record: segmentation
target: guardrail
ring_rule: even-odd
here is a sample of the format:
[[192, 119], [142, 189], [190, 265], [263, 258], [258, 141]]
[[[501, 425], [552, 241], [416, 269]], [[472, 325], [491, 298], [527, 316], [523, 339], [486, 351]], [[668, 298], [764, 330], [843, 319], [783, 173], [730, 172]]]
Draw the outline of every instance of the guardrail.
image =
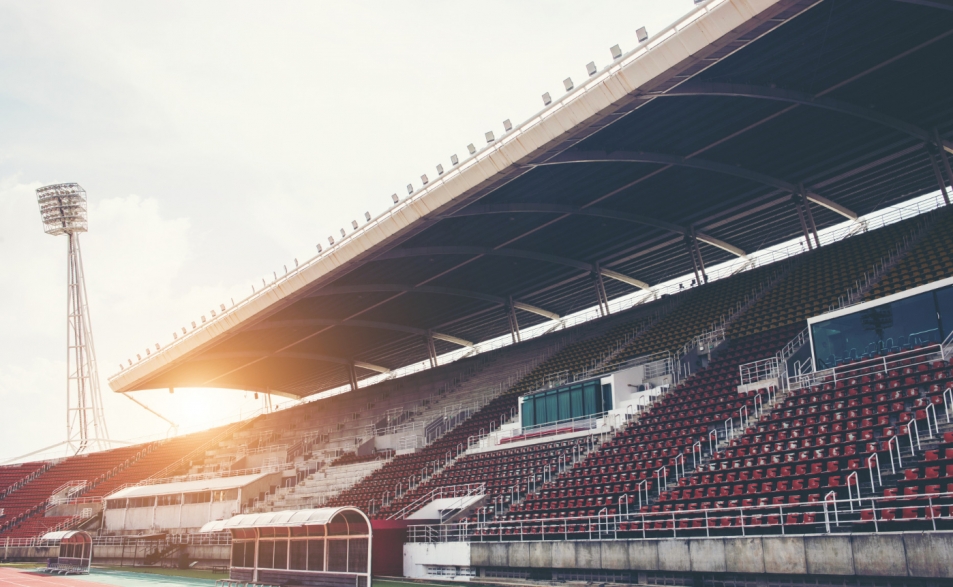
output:
[[[853, 495], [845, 499], [838, 499], [830, 494], [822, 501], [803, 503], [656, 512], [619, 513], [606, 506], [598, 515], [590, 516], [436, 525], [413, 525], [408, 527], [408, 542], [458, 542], [572, 540], [611, 540], [649, 538], [682, 538], [739, 535], [825, 533], [874, 533], [899, 531], [915, 528], [926, 531], [953, 528], [953, 492], [886, 497], [860, 497]], [[634, 495], [620, 497], [620, 508], [635, 502]], [[859, 487], [855, 486], [853, 493], [859, 493]]]

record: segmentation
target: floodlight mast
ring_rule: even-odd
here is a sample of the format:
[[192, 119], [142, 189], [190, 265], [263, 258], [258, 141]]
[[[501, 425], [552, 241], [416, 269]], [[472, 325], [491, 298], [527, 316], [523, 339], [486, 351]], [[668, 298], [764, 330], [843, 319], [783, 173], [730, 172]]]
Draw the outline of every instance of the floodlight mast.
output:
[[88, 230], [86, 191], [76, 183], [66, 183], [42, 187], [35, 190], [45, 233], [56, 236], [66, 235], [68, 239], [67, 359], [67, 448], [77, 454], [93, 447], [100, 449], [108, 448], [109, 437], [103, 412], [87, 296], [79, 238], [79, 234]]

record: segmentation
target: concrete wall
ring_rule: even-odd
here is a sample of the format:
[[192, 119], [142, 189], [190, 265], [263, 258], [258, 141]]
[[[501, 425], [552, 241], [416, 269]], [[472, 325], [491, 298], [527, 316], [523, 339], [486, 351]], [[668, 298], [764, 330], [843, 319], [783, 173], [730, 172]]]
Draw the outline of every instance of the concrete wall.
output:
[[436, 574], [432, 572], [434, 567], [448, 568], [453, 567], [469, 569], [471, 565], [471, 549], [468, 543], [457, 542], [432, 544], [422, 543], [405, 543], [403, 547], [403, 570], [404, 576], [417, 579], [433, 579], [457, 581], [469, 581], [470, 577], [466, 575], [449, 575], [445, 573]]
[[[141, 562], [145, 555], [156, 548], [157, 543], [149, 543], [143, 542], [137, 547], [131, 544], [124, 546], [94, 546], [93, 555], [93, 564], [124, 564], [130, 566], [137, 560]], [[230, 558], [230, 546], [189, 545], [184, 548], [191, 560], [198, 560], [198, 566], [204, 567], [228, 565]], [[0, 541], [0, 559], [8, 559], [46, 561], [48, 558], [58, 556], [58, 547], [6, 547]], [[172, 558], [176, 559], [179, 553], [175, 553]]]
[[953, 532], [845, 535], [817, 535], [597, 541], [471, 543], [471, 566], [478, 567], [629, 570], [705, 573], [793, 574], [898, 577], [953, 578]]

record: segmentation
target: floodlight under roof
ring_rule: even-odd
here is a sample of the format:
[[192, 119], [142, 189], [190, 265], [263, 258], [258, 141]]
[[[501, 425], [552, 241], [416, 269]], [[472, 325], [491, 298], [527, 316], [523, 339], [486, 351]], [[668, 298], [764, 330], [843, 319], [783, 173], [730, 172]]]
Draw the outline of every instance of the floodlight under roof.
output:
[[357, 230], [359, 225], [358, 226], [358, 222], [356, 220], [352, 220], [351, 226], [352, 224], [352, 229]]
[[367, 210], [364, 215], [366, 221], [368, 222], [371, 220], [371, 216], [369, 212]]
[[486, 131], [485, 136], [487, 143], [491, 143], [495, 140], [495, 136], [493, 132], [494, 131]]
[[330, 245], [333, 246], [335, 242], [333, 236], [329, 236], [328, 239]]
[[589, 62], [586, 66], [587, 72], [589, 76], [594, 76], [597, 72], [597, 68], [594, 62]]
[[547, 92], [542, 95], [542, 99], [544, 103], [545, 107], [546, 106], [550, 105], [552, 101], [551, 96], [549, 92]]
[[476, 149], [474, 145], [472, 143], [467, 145], [468, 152], [472, 155], [476, 153]]
[[457, 155], [456, 154], [452, 154], [450, 158], [452, 165], [456, 165], [459, 163], [459, 159]]
[[398, 203], [399, 199], [396, 193], [395, 193], [391, 195], [392, 202], [395, 204]]
[[508, 132], [512, 130], [512, 124], [510, 120], [511, 119], [507, 119], [503, 121], [503, 126], [505, 131]]
[[317, 250], [319, 254], [323, 252], [323, 249], [321, 244], [320, 243], [316, 245], [317, 249]]
[[574, 87], [574, 85], [571, 79], [571, 78], [568, 77], [564, 80], [563, 81], [564, 87], [567, 92], [572, 90]]
[[444, 173], [444, 169], [441, 163], [436, 166], [436, 169], [438, 173], [438, 175], [442, 175]]
[[407, 184], [406, 188], [409, 195], [413, 193], [413, 188], [412, 184]]
[[346, 233], [344, 229], [342, 228], [340, 230], [341, 236], [343, 239], [346, 235]]
[[646, 27], [641, 27], [636, 31], [638, 42], [643, 43], [648, 39], [648, 35]]
[[424, 175], [421, 175], [421, 180], [423, 185], [427, 185], [429, 183], [429, 179], [427, 175], [426, 174], [422, 174]]
[[613, 60], [619, 59], [620, 58], [622, 54], [621, 49], [619, 45], [615, 45], [610, 48], [610, 52]]

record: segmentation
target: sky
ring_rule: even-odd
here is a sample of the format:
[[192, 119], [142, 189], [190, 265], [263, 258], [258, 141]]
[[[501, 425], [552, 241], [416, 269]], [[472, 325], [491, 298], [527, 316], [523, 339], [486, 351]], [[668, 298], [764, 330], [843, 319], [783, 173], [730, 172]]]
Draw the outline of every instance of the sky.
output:
[[[51, 183], [77, 182], [88, 192], [90, 229], [81, 239], [106, 420], [112, 439], [131, 441], [166, 436], [170, 425], [110, 390], [105, 379], [146, 347], [172, 342], [172, 333], [221, 304], [248, 296], [252, 283], [316, 254], [315, 245], [368, 212], [375, 216], [390, 206], [390, 193], [401, 193], [455, 154], [465, 157], [468, 142], [481, 146], [484, 131], [502, 132], [504, 119], [519, 124], [541, 109], [543, 92], [561, 96], [564, 78], [586, 79], [585, 64], [608, 65], [611, 45], [632, 50], [640, 25], [655, 33], [692, 9], [694, 0], [426, 2], [422, 1], [142, 2], [0, 1], [0, 407], [0, 462], [65, 440], [66, 238], [43, 234], [34, 189]], [[242, 390], [137, 391], [135, 397], [179, 424], [179, 433], [249, 416], [262, 404]]]

